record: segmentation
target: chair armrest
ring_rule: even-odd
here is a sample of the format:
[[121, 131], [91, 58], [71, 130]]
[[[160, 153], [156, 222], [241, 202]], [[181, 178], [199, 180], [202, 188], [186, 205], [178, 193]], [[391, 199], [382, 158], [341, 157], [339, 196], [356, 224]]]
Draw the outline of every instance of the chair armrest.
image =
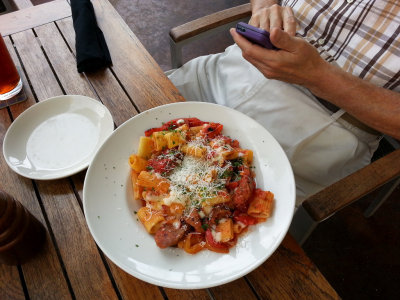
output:
[[204, 32], [243, 18], [251, 16], [251, 4], [245, 4], [238, 6], [220, 11], [216, 13], [209, 15], [203, 17], [181, 25], [176, 27], [172, 28], [169, 33], [172, 40], [177, 43], [197, 35]]
[[373, 162], [367, 166], [355, 172], [308, 198], [302, 203], [303, 207], [316, 222], [322, 221], [331, 215], [357, 200], [393, 179], [400, 175], [400, 149], [398, 149]]

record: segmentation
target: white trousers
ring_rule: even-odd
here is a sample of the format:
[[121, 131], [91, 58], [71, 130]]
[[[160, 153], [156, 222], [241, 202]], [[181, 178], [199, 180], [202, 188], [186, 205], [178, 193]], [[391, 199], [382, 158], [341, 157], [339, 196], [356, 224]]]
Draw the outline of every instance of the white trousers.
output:
[[222, 53], [199, 57], [187, 63], [180, 68], [166, 74], [188, 101], [203, 101], [215, 103], [227, 106], [242, 112], [256, 120], [268, 130], [278, 141], [286, 153], [291, 163], [295, 176], [297, 192], [296, 205], [297, 207], [305, 198], [351, 173], [370, 163], [371, 158], [379, 143], [380, 137], [364, 132], [339, 118], [345, 112], [341, 110], [334, 114], [330, 113], [308, 90], [299, 86], [265, 78], [255, 67], [243, 59], [241, 51], [237, 44], [229, 47]]

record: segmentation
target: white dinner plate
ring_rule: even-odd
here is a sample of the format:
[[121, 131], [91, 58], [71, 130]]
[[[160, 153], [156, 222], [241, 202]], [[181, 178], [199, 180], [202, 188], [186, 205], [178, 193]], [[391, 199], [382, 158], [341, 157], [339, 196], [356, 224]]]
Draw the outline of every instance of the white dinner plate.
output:
[[5, 135], [3, 146], [3, 154], [9, 167], [17, 173], [27, 178], [45, 180], [62, 178], [74, 174], [87, 168], [97, 150], [114, 129], [113, 119], [107, 108], [98, 101], [85, 96], [75, 95], [64, 95], [45, 100], [34, 105], [22, 113], [11, 125]]
[[[270, 133], [254, 120], [243, 114], [227, 107], [207, 103], [193, 102], [185, 102], [161, 106], [142, 113], [127, 121], [116, 130], [100, 148], [89, 167], [84, 183], [83, 202], [85, 215], [90, 231], [101, 250], [117, 265], [128, 273], [146, 282], [165, 287], [181, 289], [192, 289], [212, 287], [226, 283], [245, 275], [263, 263], [279, 246], [287, 231], [293, 216], [295, 200], [295, 184], [292, 170], [284, 151]], [[257, 186], [262, 189], [272, 191], [275, 195], [275, 204], [272, 216], [265, 222], [251, 227], [248, 232], [239, 238], [237, 245], [230, 250], [229, 254], [220, 254], [205, 250], [193, 255], [188, 254], [178, 248], [159, 249], [152, 236], [147, 233], [135, 214], [142, 204], [134, 200], [130, 177], [129, 156], [137, 151], [139, 139], [147, 129], [161, 126], [163, 122], [182, 117], [196, 117], [201, 120], [222, 123], [224, 127], [223, 133], [239, 141], [242, 148], [253, 150]]]

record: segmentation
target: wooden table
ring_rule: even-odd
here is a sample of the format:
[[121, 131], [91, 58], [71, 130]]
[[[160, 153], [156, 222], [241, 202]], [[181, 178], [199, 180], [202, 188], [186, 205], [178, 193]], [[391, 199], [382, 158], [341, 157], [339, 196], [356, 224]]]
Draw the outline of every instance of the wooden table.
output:
[[[65, 179], [50, 181], [37, 181], [24, 178], [11, 171], [1, 155], [0, 162], [1, 177], [0, 188], [22, 202], [47, 228], [47, 240], [43, 250], [32, 260], [20, 266], [0, 265], [0, 299], [292, 299], [338, 299], [337, 294], [291, 236], [287, 235], [279, 248], [263, 265], [246, 276], [223, 286], [198, 290], [177, 290], [158, 287], [139, 280], [124, 272], [108, 259], [97, 247], [87, 227], [82, 208], [82, 193], [85, 171]], [[31, 105], [50, 97], [65, 94], [81, 94], [97, 99], [108, 107], [117, 126], [138, 113], [158, 105], [184, 100], [156, 63], [107, 0], [94, 1], [98, 22], [105, 35], [113, 61], [113, 67], [97, 73], [80, 75], [76, 70], [74, 34], [69, 3], [64, 0], [60, 0], [14, 12], [0, 17], [0, 30], [18, 67], [22, 70], [23, 83], [29, 100], [0, 111], [0, 140], [2, 144], [7, 129], [15, 118]]]

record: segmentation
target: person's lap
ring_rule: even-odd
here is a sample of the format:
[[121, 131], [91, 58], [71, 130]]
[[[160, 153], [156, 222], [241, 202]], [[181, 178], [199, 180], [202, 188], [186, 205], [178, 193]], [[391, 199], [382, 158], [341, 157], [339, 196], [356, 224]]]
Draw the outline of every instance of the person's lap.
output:
[[187, 101], [206, 101], [228, 106], [242, 112], [256, 120], [268, 130], [277, 140], [285, 151], [292, 165], [295, 174], [297, 190], [297, 205], [308, 196], [329, 185], [341, 178], [368, 164], [372, 155], [378, 144], [377, 137], [361, 132], [342, 121], [335, 121], [336, 117], [328, 112], [306, 89], [279, 81], [266, 79], [256, 68], [242, 58], [241, 50], [234, 44], [223, 53], [196, 58], [168, 75]]

